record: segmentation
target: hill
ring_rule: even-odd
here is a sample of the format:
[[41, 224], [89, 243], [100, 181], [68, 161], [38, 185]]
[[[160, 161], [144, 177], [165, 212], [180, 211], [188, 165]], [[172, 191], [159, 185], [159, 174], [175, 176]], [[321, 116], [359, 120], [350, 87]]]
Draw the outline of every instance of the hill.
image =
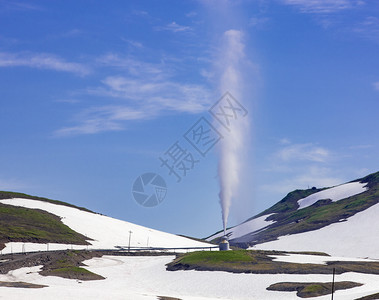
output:
[[[377, 250], [379, 244], [374, 237], [379, 234], [379, 221], [376, 216], [379, 211], [379, 172], [377, 172], [338, 186], [327, 188], [313, 188], [305, 190], [296, 190], [290, 193], [286, 197], [270, 208], [240, 224], [227, 230], [231, 244], [245, 248], [252, 247], [262, 249], [301, 251], [319, 251], [337, 255], [362, 256], [379, 257]], [[222, 235], [221, 231], [207, 238], [208, 241], [217, 241]]]
[[211, 244], [176, 235], [167, 233], [95, 213], [83, 208], [59, 201], [17, 193], [7, 192], [0, 192], [0, 211], [0, 247], [2, 253], [46, 250], [81, 249], [118, 249], [122, 247], [129, 247], [129, 238], [131, 247], [162, 247], [166, 248], [207, 247]]
[[79, 207], [69, 203], [57, 200], [53, 200], [48, 198], [36, 196], [29, 195], [24, 193], [5, 191], [0, 191], [0, 200], [3, 199], [11, 199], [18, 198], [36, 200], [55, 204], [60, 205], [76, 208], [83, 211], [92, 212], [92, 211], [88, 209], [83, 207]]

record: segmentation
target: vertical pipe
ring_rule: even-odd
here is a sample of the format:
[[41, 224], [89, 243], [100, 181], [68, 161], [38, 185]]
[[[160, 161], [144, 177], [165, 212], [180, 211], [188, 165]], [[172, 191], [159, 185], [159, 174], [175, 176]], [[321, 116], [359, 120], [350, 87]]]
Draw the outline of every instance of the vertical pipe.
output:
[[129, 239], [128, 248], [128, 252], [130, 252], [130, 244], [132, 231], [130, 229], [129, 234]]

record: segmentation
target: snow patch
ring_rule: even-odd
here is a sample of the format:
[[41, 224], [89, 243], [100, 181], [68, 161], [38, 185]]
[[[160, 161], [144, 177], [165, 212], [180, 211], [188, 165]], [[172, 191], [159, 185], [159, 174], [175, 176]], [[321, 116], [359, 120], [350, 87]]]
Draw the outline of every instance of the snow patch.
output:
[[[49, 250], [74, 249], [116, 249], [120, 246], [124, 247], [128, 247], [129, 243], [129, 236], [131, 231], [130, 247], [165, 247], [169, 248], [200, 247], [205, 247], [214, 246], [207, 243], [200, 242], [172, 234], [167, 233], [113, 218], [98, 214], [88, 212], [71, 207], [35, 200], [17, 198], [13, 199], [0, 200], [1, 203], [11, 205], [36, 209], [41, 209], [61, 217], [63, 223], [72, 229], [92, 239], [89, 246], [80, 246], [60, 244], [49, 244]], [[21, 243], [7, 243], [6, 248], [2, 250], [2, 253], [21, 252], [24, 246], [26, 252], [42, 250], [47, 250], [47, 244]]]
[[[174, 256], [156, 257], [134, 257], [104, 256], [100, 258], [94, 258], [84, 262], [89, 270], [103, 276], [106, 280], [88, 281], [80, 281], [51, 276], [42, 276], [37, 273], [41, 267], [25, 268], [16, 270], [4, 275], [0, 275], [0, 281], [21, 281], [50, 286], [46, 288], [37, 289], [13, 288], [1, 287], [1, 296], [5, 299], [28, 299], [32, 300], [43, 299], [111, 299], [156, 300], [158, 295], [188, 300], [212, 300], [229, 299], [249, 300], [253, 299], [268, 300], [288, 300], [297, 298], [295, 292], [278, 292], [265, 290], [269, 285], [279, 282], [331, 282], [331, 275], [315, 274], [300, 275], [296, 274], [236, 274], [218, 271], [179, 271], [171, 272], [165, 270], [165, 265], [174, 259]], [[378, 292], [379, 275], [351, 273], [336, 275], [336, 281], [351, 281], [363, 283], [363, 286], [345, 290], [339, 290], [335, 292], [336, 299], [352, 300]], [[330, 300], [330, 295], [314, 298], [320, 300]]]
[[298, 209], [302, 209], [310, 206], [320, 200], [329, 199], [335, 202], [364, 192], [368, 190], [367, 186], [366, 188], [367, 183], [355, 182], [351, 182], [321, 191], [301, 199], [297, 201], [299, 205]]
[[[274, 221], [266, 221], [266, 219], [272, 215], [274, 214], [268, 214], [245, 222], [238, 225], [227, 230], [226, 233], [229, 237], [229, 239], [233, 239], [238, 238], [250, 233], [255, 232], [264, 228], [276, 222]], [[205, 240], [210, 241], [216, 238], [224, 236], [223, 235], [223, 231], [219, 233], [214, 235]]]
[[376, 204], [350, 217], [344, 222], [334, 223], [317, 230], [296, 234], [282, 236], [277, 240], [260, 244], [254, 246], [254, 249], [288, 251], [311, 251], [324, 252], [334, 256], [351, 257], [355, 257], [379, 259], [379, 239], [377, 238], [379, 235], [379, 204]]
[[275, 258], [272, 260], [280, 262], [296, 263], [301, 264], [321, 264], [325, 265], [330, 261], [343, 261], [366, 262], [377, 262], [377, 260], [367, 259], [358, 258], [338, 257], [334, 257], [317, 255], [295, 254], [288, 254], [284, 255], [270, 255], [270, 257]]

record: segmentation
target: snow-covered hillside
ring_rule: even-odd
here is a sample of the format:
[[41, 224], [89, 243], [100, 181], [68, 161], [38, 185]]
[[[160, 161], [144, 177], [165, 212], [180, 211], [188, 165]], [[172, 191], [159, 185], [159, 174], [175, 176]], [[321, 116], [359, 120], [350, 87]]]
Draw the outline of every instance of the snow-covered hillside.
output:
[[[256, 232], [274, 223], [274, 221], [267, 221], [266, 219], [273, 214], [268, 214], [270, 215], [265, 215], [245, 222], [239, 225], [234, 227], [227, 230], [226, 231], [226, 235], [227, 235], [229, 239], [233, 239], [241, 237], [249, 233]], [[211, 236], [205, 240], [210, 241], [216, 238], [221, 237], [224, 235], [223, 231]]]
[[302, 209], [310, 206], [317, 202], [317, 201], [325, 199], [329, 199], [333, 202], [353, 196], [364, 192], [368, 190], [366, 183], [356, 182], [350, 182], [352, 183], [347, 183], [315, 193], [309, 196], [304, 198], [297, 201], [299, 205], [298, 209]]
[[[375, 238], [379, 233], [379, 175], [379, 171], [350, 182], [329, 188], [313, 188], [304, 190], [298, 189], [289, 193], [274, 205], [255, 217], [248, 220], [227, 230], [230, 245], [253, 249], [293, 251], [319, 251], [339, 256], [356, 257], [368, 257], [379, 259], [379, 240]], [[211, 241], [221, 237], [224, 232], [219, 232], [210, 236], [206, 241]]]
[[[211, 246], [209, 244], [200, 242], [179, 236], [152, 229], [98, 214], [88, 212], [71, 207], [35, 200], [17, 198], [13, 199], [0, 200], [0, 203], [36, 209], [41, 209], [56, 215], [62, 218], [62, 222], [77, 232], [91, 238], [89, 249], [113, 249], [119, 246], [127, 247], [129, 242], [129, 235], [131, 247], [166, 247], [170, 248], [197, 247]], [[43, 244], [25, 243], [7, 243], [6, 248], [2, 250], [2, 253], [16, 252], [27, 251], [47, 250], [47, 245]], [[86, 249], [87, 246], [68, 245], [56, 244], [48, 244], [49, 250], [54, 250], [71, 248], [76, 249]]]
[[[314, 204], [320, 200], [329, 199], [333, 202], [341, 200], [364, 192], [368, 190], [367, 183], [355, 182], [351, 182], [343, 184], [337, 186], [320, 191], [309, 196], [301, 199], [297, 201], [300, 209], [308, 207]], [[276, 221], [266, 219], [275, 214], [268, 214], [247, 221], [226, 230], [226, 235], [228, 236], [229, 240], [236, 239], [248, 234], [256, 233], [261, 230], [274, 223]], [[210, 241], [216, 238], [222, 237], [224, 233], [223, 232], [219, 232], [207, 238], [207, 241]]]
[[379, 204], [377, 204], [349, 218], [345, 221], [332, 224], [320, 229], [297, 234], [279, 237], [279, 240], [256, 245], [251, 249], [275, 250], [296, 251], [319, 251], [338, 256], [357, 257], [366, 257], [379, 259], [379, 228]]
[[[310, 195], [297, 201], [298, 205], [299, 205], [298, 210], [308, 207], [316, 203], [317, 201], [322, 200], [329, 199], [334, 202], [362, 193], [368, 190], [367, 183], [355, 182], [348, 183], [337, 186], [320, 191]], [[229, 239], [229, 240], [236, 239], [243, 237], [244, 235], [253, 234], [265, 229], [266, 227], [275, 223], [277, 221], [271, 220], [266, 220], [271, 216], [275, 214], [273, 213], [254, 218], [244, 222], [227, 230], [226, 233]], [[207, 242], [212, 240], [223, 236], [223, 232], [219, 232], [207, 238]]]

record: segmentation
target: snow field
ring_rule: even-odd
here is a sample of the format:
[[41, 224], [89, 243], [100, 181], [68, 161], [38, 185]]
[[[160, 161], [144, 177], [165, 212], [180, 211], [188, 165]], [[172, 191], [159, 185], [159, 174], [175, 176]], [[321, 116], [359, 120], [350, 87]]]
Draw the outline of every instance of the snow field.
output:
[[256, 245], [250, 249], [289, 251], [313, 251], [324, 252], [334, 256], [353, 257], [379, 259], [379, 239], [377, 238], [379, 235], [379, 204], [376, 204], [363, 211], [362, 211], [347, 219], [347, 221], [332, 224], [317, 230], [296, 234], [279, 237], [278, 240]]
[[[261, 300], [284, 300], [297, 299], [294, 292], [278, 292], [265, 290], [269, 285], [279, 282], [331, 282], [331, 275], [257, 274], [237, 274], [215, 271], [179, 271], [171, 272], [165, 270], [165, 265], [175, 257], [171, 256], [159, 257], [119, 257], [105, 256], [101, 258], [94, 258], [84, 262], [89, 270], [106, 277], [105, 280], [83, 282], [55, 277], [44, 277], [36, 273], [41, 267], [24, 268], [13, 271], [5, 275], [0, 275], [0, 281], [23, 281], [31, 283], [48, 285], [50, 287], [39, 289], [13, 288], [0, 288], [2, 298], [7, 299], [67, 299], [71, 298], [80, 299], [99, 299], [156, 300], [158, 296], [176, 297], [185, 300], [212, 300], [216, 299]], [[343, 291], [338, 291], [334, 294], [336, 299], [352, 300], [360, 297], [379, 292], [379, 275], [374, 275], [351, 273], [336, 275], [336, 281], [351, 281], [363, 283], [363, 286]], [[320, 300], [330, 300], [330, 295], [311, 299]]]
[[350, 182], [352, 183], [347, 183], [315, 193], [309, 196], [304, 198], [297, 201], [299, 205], [298, 209], [302, 209], [310, 206], [320, 200], [326, 199], [330, 199], [334, 202], [362, 193], [368, 190], [366, 183], [354, 182]]
[[[131, 247], [166, 247], [171, 248], [198, 247], [206, 247], [211, 245], [172, 234], [167, 233], [131, 223], [98, 214], [91, 213], [67, 206], [59, 205], [41, 201], [17, 198], [13, 199], [0, 200], [1, 203], [11, 205], [44, 210], [61, 217], [63, 223], [75, 231], [93, 239], [88, 241], [92, 244], [88, 246], [89, 250], [90, 249], [117, 249], [117, 246], [127, 247], [129, 242], [129, 231], [132, 231], [131, 236]], [[47, 250], [47, 244], [20, 243], [7, 243], [6, 248], [2, 250], [3, 254], [12, 252], [22, 252], [24, 244], [25, 251], [30, 251]], [[49, 244], [49, 250], [74, 249], [88, 249], [86, 246], [81, 246], [58, 244]]]
[[270, 257], [274, 258], [273, 261], [287, 262], [291, 263], [306, 264], [322, 264], [326, 265], [328, 261], [344, 261], [367, 262], [377, 262], [378, 260], [355, 258], [328, 256], [313, 255], [295, 254], [286, 254], [284, 255], [270, 255]]

